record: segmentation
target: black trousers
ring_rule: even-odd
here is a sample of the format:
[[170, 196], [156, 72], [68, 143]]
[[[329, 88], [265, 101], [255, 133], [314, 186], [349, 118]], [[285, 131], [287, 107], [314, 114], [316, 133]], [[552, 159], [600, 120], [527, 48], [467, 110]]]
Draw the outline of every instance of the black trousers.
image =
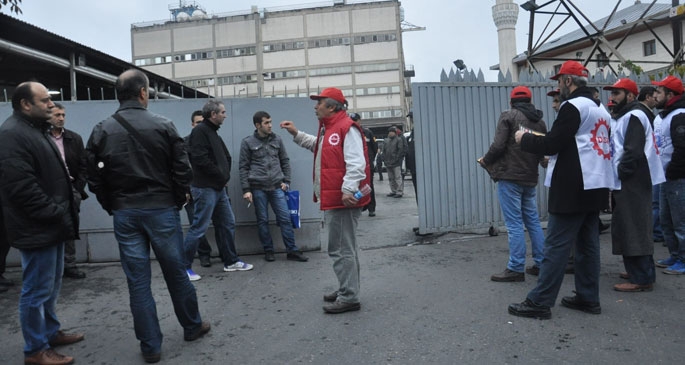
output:
[[0, 275], [4, 274], [6, 267], [6, 259], [10, 249], [10, 246], [6, 236], [6, 234], [3, 217], [2, 216], [2, 212], [0, 209]]
[[653, 258], [653, 255], [645, 255], [641, 256], [623, 256], [624, 266], [630, 278], [629, 281], [634, 284], [643, 285], [653, 284], [655, 281], [655, 266]]

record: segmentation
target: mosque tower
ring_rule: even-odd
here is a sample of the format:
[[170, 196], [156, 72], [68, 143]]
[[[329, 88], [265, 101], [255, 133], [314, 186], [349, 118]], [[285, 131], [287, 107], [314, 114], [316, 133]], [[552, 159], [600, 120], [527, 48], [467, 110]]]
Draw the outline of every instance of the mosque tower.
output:
[[498, 32], [499, 58], [499, 67], [503, 75], [510, 71], [514, 82], [518, 81], [518, 73], [512, 61], [517, 54], [516, 47], [516, 41], [515, 26], [518, 18], [519, 6], [512, 0], [496, 0], [496, 4], [492, 8], [492, 16]]

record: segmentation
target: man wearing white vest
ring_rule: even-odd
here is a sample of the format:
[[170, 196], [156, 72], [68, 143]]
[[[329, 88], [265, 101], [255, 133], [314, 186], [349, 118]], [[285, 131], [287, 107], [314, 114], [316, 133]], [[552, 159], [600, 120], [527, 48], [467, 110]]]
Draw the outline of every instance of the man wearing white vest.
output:
[[613, 186], [610, 140], [610, 116], [604, 107], [593, 98], [592, 91], [586, 86], [588, 70], [577, 61], [567, 61], [561, 67], [559, 73], [551, 78], [558, 81], [562, 103], [557, 117], [550, 131], [544, 137], [518, 130], [514, 137], [523, 151], [551, 156], [544, 185], [549, 186], [549, 218], [543, 259], [537, 284], [522, 303], [511, 304], [508, 308], [509, 313], [516, 316], [545, 319], [551, 318], [550, 308], [554, 305], [563, 280], [565, 267], [571, 248], [575, 241], [575, 296], [564, 297], [561, 302], [562, 306], [594, 314], [601, 313], [599, 298], [599, 282], [600, 260], [598, 221], [599, 211], [607, 206], [607, 189]]
[[662, 110], [654, 121], [654, 127], [661, 160], [665, 173], [666, 181], [661, 185], [660, 198], [660, 218], [665, 241], [671, 257], [657, 261], [656, 266], [666, 268], [663, 273], [677, 275], [685, 275], [685, 98], [682, 97], [684, 90], [682, 80], [673, 76], [669, 76], [659, 82], [651, 82], [658, 87], [656, 94], [657, 103], [656, 107]]
[[613, 111], [615, 118], [611, 136], [613, 147], [614, 184], [615, 188], [613, 195], [615, 202], [612, 217], [612, 253], [618, 255], [622, 255], [626, 272], [620, 275], [630, 282], [613, 285], [615, 290], [623, 292], [632, 292], [651, 291], [655, 280], [655, 269], [653, 257], [654, 247], [651, 237], [652, 233], [652, 186], [665, 181], [663, 170], [660, 163], [651, 124], [653, 115], [648, 107], [637, 100], [639, 93], [637, 84], [630, 79], [622, 78], [612, 85], [603, 88], [611, 91], [611, 99], [615, 105]]

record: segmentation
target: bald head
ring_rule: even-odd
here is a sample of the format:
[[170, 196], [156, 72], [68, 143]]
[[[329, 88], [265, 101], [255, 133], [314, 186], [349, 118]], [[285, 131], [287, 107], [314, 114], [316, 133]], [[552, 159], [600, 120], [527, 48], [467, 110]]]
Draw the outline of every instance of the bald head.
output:
[[130, 69], [123, 72], [117, 79], [115, 85], [118, 100], [121, 102], [129, 100], [137, 100], [147, 107], [148, 93], [149, 81], [146, 75], [141, 70]]
[[46, 87], [40, 83], [36, 82], [23, 82], [16, 87], [12, 97], [12, 106], [15, 111], [23, 114], [33, 119], [42, 120], [47, 120], [51, 119], [52, 113], [53, 103]]

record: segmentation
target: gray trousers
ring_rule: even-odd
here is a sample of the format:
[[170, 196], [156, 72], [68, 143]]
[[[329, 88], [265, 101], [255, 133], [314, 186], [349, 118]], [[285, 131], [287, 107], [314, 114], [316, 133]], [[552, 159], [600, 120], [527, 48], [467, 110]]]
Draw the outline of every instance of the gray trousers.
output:
[[401, 166], [397, 166], [393, 167], [386, 167], [387, 172], [391, 190], [392, 193], [403, 195], [403, 190], [404, 184], [401, 172]]
[[360, 281], [358, 253], [358, 248], [356, 238], [356, 228], [361, 212], [361, 208], [350, 208], [348, 209], [338, 209], [328, 210], [324, 212], [324, 216], [325, 222], [328, 228], [328, 250], [329, 256], [333, 261], [333, 268], [339, 282], [338, 299], [343, 302], [352, 303], [359, 302]]

